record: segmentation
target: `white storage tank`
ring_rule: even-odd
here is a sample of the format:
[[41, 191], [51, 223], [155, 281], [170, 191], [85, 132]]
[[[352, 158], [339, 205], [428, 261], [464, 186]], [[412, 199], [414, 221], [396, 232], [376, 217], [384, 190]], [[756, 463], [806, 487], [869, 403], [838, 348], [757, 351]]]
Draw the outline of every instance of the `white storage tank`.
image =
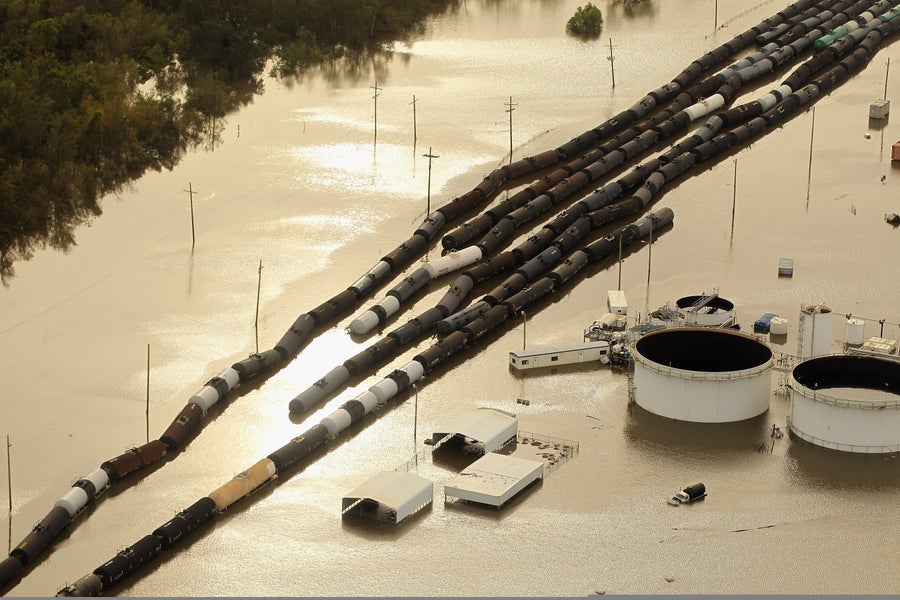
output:
[[802, 358], [808, 358], [832, 354], [832, 310], [823, 304], [801, 306], [800, 319], [798, 329], [798, 355]]
[[776, 316], [771, 319], [770, 326], [770, 335], [785, 335], [788, 333], [789, 325], [789, 321], [784, 318]]
[[714, 292], [710, 294], [686, 296], [677, 300], [676, 305], [679, 311], [684, 314], [685, 324], [707, 327], [717, 327], [734, 322], [736, 315], [733, 303]]
[[864, 334], [865, 324], [863, 320], [858, 318], [851, 317], [846, 320], [845, 340], [848, 345], [857, 346], [861, 346], [865, 340]]
[[815, 358], [802, 362], [793, 369], [790, 380], [791, 402], [789, 427], [792, 434], [811, 443], [836, 450], [857, 453], [890, 453], [900, 451], [900, 360], [868, 355], [835, 355]]
[[657, 331], [643, 336], [633, 344], [634, 370], [633, 390], [635, 402], [648, 411], [661, 416], [685, 421], [711, 423], [742, 421], [759, 415], [768, 410], [771, 391], [771, 369], [774, 363], [773, 354], [768, 346], [751, 336], [730, 330], [706, 328], [674, 328]]

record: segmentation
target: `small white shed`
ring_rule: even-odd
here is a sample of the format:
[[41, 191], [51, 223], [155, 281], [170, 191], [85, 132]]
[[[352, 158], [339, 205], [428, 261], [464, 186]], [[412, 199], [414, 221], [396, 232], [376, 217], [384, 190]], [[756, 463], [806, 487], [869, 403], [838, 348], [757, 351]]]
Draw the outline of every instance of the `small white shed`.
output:
[[518, 430], [518, 420], [514, 414], [497, 409], [487, 408], [475, 408], [459, 415], [440, 431], [434, 432], [432, 437], [434, 449], [457, 435], [467, 437], [483, 444], [485, 453], [489, 453], [503, 446], [516, 437]]
[[445, 496], [498, 507], [503, 505], [533, 482], [543, 477], [545, 462], [526, 459], [494, 453], [488, 453], [465, 469], [443, 487]]
[[366, 505], [376, 504], [387, 507], [393, 515], [393, 522], [397, 523], [431, 503], [433, 499], [433, 483], [410, 472], [389, 471], [376, 473], [373, 477], [342, 498], [342, 515], [346, 515], [357, 508], [361, 515], [366, 513], [363, 509]]

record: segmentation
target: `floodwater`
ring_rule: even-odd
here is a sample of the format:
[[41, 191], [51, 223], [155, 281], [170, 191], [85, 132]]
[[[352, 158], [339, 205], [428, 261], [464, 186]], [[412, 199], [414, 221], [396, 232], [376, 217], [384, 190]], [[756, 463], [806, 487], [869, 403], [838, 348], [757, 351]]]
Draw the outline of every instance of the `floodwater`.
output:
[[[77, 233], [78, 246], [67, 255], [39, 251], [0, 295], [0, 360], [5, 368], [0, 432], [11, 440], [12, 512], [0, 522], [0, 538], [16, 545], [74, 481], [148, 436], [145, 415], [149, 347], [149, 436], [156, 439], [206, 379], [257, 350], [271, 348], [296, 318], [344, 289], [413, 232], [426, 214], [430, 149], [432, 208], [468, 190], [508, 157], [510, 102], [514, 159], [550, 149], [599, 124], [671, 78], [702, 53], [782, 8], [787, 2], [718, 1], [670, 0], [655, 2], [655, 10], [631, 17], [601, 3], [607, 20], [601, 40], [585, 43], [565, 36], [564, 26], [579, 0], [468, 0], [456, 13], [430, 20], [423, 35], [358, 69], [324, 69], [289, 85], [269, 80], [265, 94], [226, 121], [221, 146], [192, 153], [171, 172], [148, 174], [122, 195], [103, 199], [103, 216]], [[428, 375], [416, 389], [333, 442], [303, 469], [248, 498], [109, 593], [133, 596], [536, 595], [731, 593], [898, 593], [900, 467], [893, 456], [847, 456], [790, 438], [770, 438], [772, 424], [786, 430], [789, 401], [775, 372], [770, 410], [750, 422], [712, 427], [672, 422], [628, 405], [626, 376], [592, 365], [521, 375], [508, 369], [509, 350], [581, 342], [582, 330], [605, 311], [606, 290], [618, 288], [618, 266], [596, 265], [522, 322], [486, 338], [453, 364]], [[674, 209], [675, 225], [625, 255], [620, 274], [632, 316], [713, 288], [734, 303], [745, 331], [763, 311], [788, 317], [791, 332], [775, 350], [795, 354], [799, 307], [823, 302], [835, 312], [834, 338], [842, 336], [842, 313], [865, 317], [867, 336], [898, 338], [900, 232], [883, 221], [885, 212], [900, 212], [900, 169], [890, 165], [890, 145], [900, 139], [900, 119], [869, 122], [868, 104], [899, 89], [900, 44], [882, 48], [864, 71], [783, 127], [671, 189], [655, 205]], [[197, 439], [162, 466], [116, 485], [77, 521], [6, 594], [14, 596], [53, 595], [295, 436], [415, 354], [415, 348], [295, 423], [288, 416], [288, 400], [377, 338], [351, 339], [345, 330], [350, 314], [306, 346], [297, 358], [261, 382], [244, 386], [211, 413]], [[580, 452], [500, 512], [444, 502], [441, 485], [460, 467], [432, 461], [420, 441], [460, 411], [477, 405], [517, 412], [521, 430], [578, 442]], [[433, 506], [396, 528], [341, 520], [341, 497], [381, 470], [395, 469], [417, 454], [419, 474], [437, 482]], [[699, 480], [710, 490], [705, 502], [674, 508], [664, 502], [674, 491]], [[451, 278], [433, 283], [385, 331], [435, 304]], [[794, 258], [793, 278], [776, 276], [780, 257]], [[780, 78], [746, 91], [739, 102], [757, 98]], [[195, 247], [192, 242], [188, 187], [194, 190]], [[612, 39], [616, 87], [607, 56]], [[254, 327], [259, 284], [258, 333]]]

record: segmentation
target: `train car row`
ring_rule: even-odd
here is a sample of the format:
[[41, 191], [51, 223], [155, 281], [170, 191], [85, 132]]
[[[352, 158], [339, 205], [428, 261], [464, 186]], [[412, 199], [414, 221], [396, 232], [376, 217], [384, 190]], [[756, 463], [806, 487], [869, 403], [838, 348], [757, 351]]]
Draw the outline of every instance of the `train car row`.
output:
[[[323, 326], [348, 310], [389, 276], [418, 256], [444, 225], [489, 200], [508, 180], [547, 169], [624, 130], [632, 123], [646, 116], [658, 105], [671, 99], [694, 102], [705, 87], [690, 86], [703, 73], [766, 33], [790, 24], [786, 35], [813, 27], [811, 11], [818, 5], [811, 0], [801, 0], [693, 62], [671, 82], [647, 94], [641, 101], [602, 125], [560, 147], [496, 169], [472, 190], [429, 214], [411, 237], [386, 256], [348, 288], [310, 312], [300, 315], [274, 348], [252, 355], [212, 378], [193, 396], [161, 437], [102, 463], [101, 467], [75, 484], [0, 565], [0, 587], [12, 580], [25, 566], [33, 563], [65, 526], [69, 524], [113, 483], [183, 448], [197, 431], [210, 408], [239, 385], [272, 368], [296, 353], [315, 328]], [[384, 340], [383, 346], [370, 353], [375, 358], [390, 355], [398, 345], [409, 341], [446, 316], [454, 302], [458, 305], [468, 291], [459, 287], [448, 292], [444, 310], [436, 307]], [[860, 27], [843, 35], [829, 52], [836, 56], [845, 39], [859, 40], [871, 50], [879, 41], [856, 33], [866, 28]], [[307, 446], [323, 432], [332, 436], [336, 426], [334, 420], [297, 438], [307, 442], [296, 442], [295, 447]], [[139, 542], [124, 561], [142, 561], [155, 543]], [[869, 54], [853, 52], [845, 66], [840, 67], [846, 73], [868, 60]], [[812, 89], [790, 94], [795, 108], [813, 100]], [[483, 262], [487, 274], [500, 265], [512, 264], [515, 255], [508, 254], [501, 260]], [[819, 83], [820, 89], [841, 81], [841, 74], [833, 70]], [[347, 414], [356, 415], [373, 403], [368, 396], [364, 403], [348, 405]], [[545, 184], [549, 189], [563, 181], [550, 178], [530, 189], [535, 193]], [[885, 3], [856, 2], [852, 7], [869, 7], [874, 11]], [[410, 374], [404, 376], [395, 371], [392, 375], [398, 390]], [[619, 136], [618, 143], [632, 143], [641, 133]], [[393, 297], [414, 292], [407, 288], [395, 290]], [[781, 121], [779, 117], [767, 114], [767, 124]], [[549, 234], [543, 231], [538, 237], [545, 239]], [[894, 22], [881, 16], [881, 23]], [[246, 488], [234, 483], [238, 492]], [[182, 520], [186, 523], [194, 522], [186, 516]], [[570, 177], [572, 171], [560, 169]], [[449, 343], [449, 336], [439, 343]], [[579, 166], [577, 159], [570, 168]]]
[[[718, 113], [690, 137], [659, 157], [634, 169], [619, 179], [604, 186], [548, 222], [540, 232], [504, 256], [505, 261], [486, 261], [457, 277], [449, 293], [452, 302], [441, 301], [438, 306], [415, 318], [402, 327], [335, 368], [290, 401], [290, 412], [307, 411], [336, 391], [352, 376], [358, 376], [393, 358], [403, 345], [435, 326], [439, 334], [446, 335], [485, 313], [492, 306], [530, 281], [528, 271], [538, 269], [538, 263], [524, 273], [515, 274], [498, 286], [483, 299], [456, 313], [448, 314], [474, 286], [515, 266], [521, 266], [554, 243], [565, 253], [578, 238], [571, 233], [558, 240], [582, 216], [610, 204], [627, 192], [635, 191], [631, 200], [646, 208], [663, 186], [701, 160], [694, 148], [710, 141], [724, 126], [742, 123], [771, 108], [792, 90], [782, 86], [757, 101]], [[666, 137], [724, 103], [725, 96], [731, 97], [742, 83], [772, 71], [810, 47], [816, 38], [860, 12], [868, 4], [857, 2], [830, 2], [832, 9], [811, 16], [808, 11], [799, 15], [797, 24], [780, 32], [779, 40], [790, 41], [785, 47], [773, 42], [705, 81], [720, 84], [713, 97], [672, 115], [668, 107], [654, 119], [630, 129], [631, 136], [617, 136], [596, 150], [539, 180], [545, 184], [543, 203], [547, 208], [558, 200], [548, 182], [557, 179], [571, 183], [566, 177], [579, 168], [590, 172], [589, 181], [597, 179], [635, 154], [636, 150], [615, 151], [621, 148], [611, 144], [627, 138], [626, 146], [642, 135], [655, 140]], [[507, 228], [495, 228], [490, 237], [495, 246], [509, 237], [519, 223], [515, 209], [510, 216]], [[369, 327], [350, 327], [354, 333], [364, 333], [385, 320], [387, 312], [376, 307], [370, 308]], [[485, 255], [495, 247], [480, 243], [475, 245]], [[738, 132], [727, 132], [729, 136], [746, 140], [750, 137]], [[525, 207], [535, 213], [542, 211], [532, 208], [541, 202], [533, 200]], [[879, 2], [871, 11], [879, 12], [887, 2]], [[821, 68], [815, 65], [801, 67], [808, 72]], [[545, 264], [554, 251], [540, 259]], [[586, 164], [597, 155], [601, 157], [599, 161]], [[681, 99], [695, 99], [693, 93]], [[467, 230], [467, 235], [474, 231], [474, 226]], [[495, 221], [497, 212], [488, 220]]]
[[[746, 57], [726, 71], [724, 78], [708, 78], [697, 84], [692, 85], [704, 73], [744, 48], [776, 25], [795, 26], [789, 31], [794, 33], [804, 27], [824, 19], [814, 2], [801, 2], [790, 6], [777, 15], [751, 28], [694, 61], [670, 82], [648, 93], [634, 105], [598, 126], [581, 134], [555, 150], [561, 160], [576, 159], [463, 224], [442, 238], [442, 246], [448, 250], [463, 248], [473, 240], [487, 233], [505, 217], [546, 192], [553, 196], [570, 195], [584, 176], [588, 176], [588, 183], [597, 179], [601, 174], [585, 170], [588, 165], [606, 156], [609, 163], [607, 172], [619, 164], [616, 157], [607, 157], [615, 149], [624, 148], [626, 153], [621, 159], [628, 158], [647, 147], [647, 138], [634, 140], [672, 115], [712, 95], [711, 87], [717, 89], [738, 69], [749, 66], [761, 58], [758, 53]], [[655, 110], [669, 111], [669, 115], [653, 117], [637, 125], [631, 125], [637, 121], [651, 116]], [[668, 126], [662, 131], [656, 131], [663, 139], [676, 131]], [[584, 156], [580, 154], [598, 144], [606, 140], [599, 148]], [[732, 97], [735, 90], [722, 90], [724, 97]], [[510, 167], [513, 171], [517, 170], [514, 163]], [[665, 108], [657, 109], [667, 102]]]

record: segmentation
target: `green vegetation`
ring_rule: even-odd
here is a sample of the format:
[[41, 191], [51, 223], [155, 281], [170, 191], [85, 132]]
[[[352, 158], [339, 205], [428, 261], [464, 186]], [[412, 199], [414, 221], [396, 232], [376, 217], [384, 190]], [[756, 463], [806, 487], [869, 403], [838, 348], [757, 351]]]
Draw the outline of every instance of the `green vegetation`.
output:
[[75, 244], [74, 228], [100, 214], [99, 198], [122, 189], [149, 169], [172, 169], [189, 148], [216, 140], [216, 121], [251, 101], [262, 90], [267, 64], [276, 75], [287, 76], [332, 58], [365, 54], [384, 42], [403, 38], [427, 15], [443, 10], [455, 0], [255, 0], [246, 3], [230, 0], [5, 0], [0, 3], [0, 278], [6, 286], [14, 273], [14, 262], [30, 258], [35, 248], [47, 246], [65, 250]]
[[600, 34], [603, 24], [603, 18], [601, 10], [589, 2], [585, 7], [578, 7], [575, 13], [569, 20], [566, 25], [566, 31], [573, 35], [588, 37], [596, 37]]

